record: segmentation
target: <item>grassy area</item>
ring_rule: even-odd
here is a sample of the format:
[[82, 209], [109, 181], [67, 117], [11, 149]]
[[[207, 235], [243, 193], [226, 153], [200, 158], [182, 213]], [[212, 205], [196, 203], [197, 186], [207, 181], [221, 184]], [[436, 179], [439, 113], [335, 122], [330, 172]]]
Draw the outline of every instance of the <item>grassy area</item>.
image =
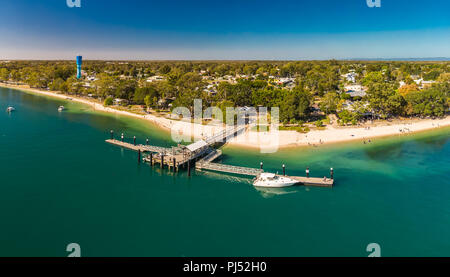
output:
[[256, 132], [266, 132], [270, 131], [270, 126], [264, 125], [256, 125], [251, 128], [251, 131]]
[[280, 125], [279, 130], [296, 131], [300, 133], [307, 133], [311, 130], [310, 129], [309, 127], [297, 126], [281, 126]]

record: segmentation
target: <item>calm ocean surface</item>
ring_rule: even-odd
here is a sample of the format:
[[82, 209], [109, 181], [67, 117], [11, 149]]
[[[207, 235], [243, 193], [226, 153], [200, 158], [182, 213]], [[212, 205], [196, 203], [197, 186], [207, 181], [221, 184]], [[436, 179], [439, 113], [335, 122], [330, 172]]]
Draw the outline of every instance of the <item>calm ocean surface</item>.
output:
[[[271, 191], [256, 190], [251, 184], [251, 179], [205, 172], [195, 172], [189, 179], [186, 172], [173, 173], [137, 163], [137, 154], [105, 143], [112, 128], [117, 134], [124, 132], [129, 140], [135, 135], [142, 144], [148, 137], [153, 145], [171, 146], [170, 134], [137, 119], [92, 111], [90, 107], [0, 87], [0, 256], [67, 256], [66, 247], [72, 241], [81, 245], [81, 256], [367, 256], [366, 247], [369, 243], [379, 243], [382, 256], [450, 256], [450, 128], [425, 134], [376, 140], [369, 146], [359, 142], [316, 148], [303, 148], [284, 150], [268, 155], [257, 151], [228, 147], [224, 149], [223, 163], [256, 167], [263, 161], [265, 171], [281, 171], [281, 164], [286, 164], [288, 174], [303, 175], [305, 167], [310, 166], [312, 176], [328, 176], [330, 166], [335, 168], [336, 185], [332, 188], [296, 187]], [[10, 114], [4, 112], [9, 105], [18, 110]], [[57, 111], [58, 105], [65, 105], [67, 110], [61, 113]]]

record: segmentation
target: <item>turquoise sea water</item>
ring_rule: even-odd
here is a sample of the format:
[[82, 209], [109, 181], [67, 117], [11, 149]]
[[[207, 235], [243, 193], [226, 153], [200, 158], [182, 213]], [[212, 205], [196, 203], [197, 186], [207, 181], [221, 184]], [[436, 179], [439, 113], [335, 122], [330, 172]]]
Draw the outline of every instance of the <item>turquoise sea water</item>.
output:
[[[287, 149], [268, 155], [254, 151], [225, 146], [223, 163], [257, 167], [262, 160], [266, 171], [281, 171], [281, 164], [286, 164], [288, 174], [302, 175], [308, 165], [312, 175], [320, 177], [329, 174], [329, 168], [334, 166], [336, 183], [334, 188], [296, 187], [271, 191], [256, 190], [248, 178], [196, 171], [189, 179], [186, 172], [173, 173], [137, 163], [137, 154], [105, 143], [111, 128], [118, 134], [124, 132], [129, 140], [135, 135], [141, 143], [148, 137], [152, 144], [164, 146], [175, 145], [170, 140], [170, 135], [140, 120], [95, 112], [83, 105], [30, 94], [0, 87], [0, 256], [67, 256], [66, 245], [73, 242], [80, 244], [82, 256], [367, 256], [366, 247], [369, 243], [379, 243], [382, 256], [450, 256], [450, 129], [409, 136], [375, 140], [370, 146], [357, 142], [314, 148]], [[7, 106], [15, 106], [17, 111], [10, 114], [5, 112]], [[58, 105], [66, 105], [67, 111], [57, 112]]]

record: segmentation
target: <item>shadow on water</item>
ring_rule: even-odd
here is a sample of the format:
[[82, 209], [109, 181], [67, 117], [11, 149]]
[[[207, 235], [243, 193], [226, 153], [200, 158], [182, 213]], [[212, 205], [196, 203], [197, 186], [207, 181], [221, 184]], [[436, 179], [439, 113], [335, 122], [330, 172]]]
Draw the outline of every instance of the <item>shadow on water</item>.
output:
[[272, 188], [258, 187], [254, 187], [254, 189], [260, 193], [263, 198], [270, 198], [282, 195], [291, 194], [297, 193], [299, 191], [299, 187], [297, 186], [292, 186], [294, 187], [280, 188]]
[[434, 137], [424, 137], [416, 140], [417, 145], [431, 146], [432, 149], [436, 151], [438, 151], [442, 149], [447, 145], [450, 140], [450, 130], [446, 137], [432, 138]]
[[208, 177], [212, 179], [214, 179], [232, 183], [235, 182], [243, 184], [251, 185], [252, 183], [252, 178], [248, 177], [243, 177], [229, 174], [219, 173], [211, 171], [207, 171], [205, 170], [203, 171], [196, 171], [196, 175], [200, 175]]
[[377, 161], [384, 161], [394, 159], [398, 159], [402, 157], [404, 153], [403, 152], [404, 148], [403, 147], [405, 143], [397, 143], [395, 144], [380, 145], [373, 147], [369, 148], [365, 150], [365, 154], [371, 159]]
[[376, 161], [383, 161], [395, 159], [399, 159], [404, 158], [406, 154], [417, 151], [417, 149], [421, 149], [422, 152], [438, 152], [445, 148], [448, 143], [450, 139], [449, 133], [449, 129], [439, 130], [435, 135], [430, 135], [426, 136], [422, 135], [416, 135], [406, 139], [408, 140], [395, 140], [395, 141], [387, 139], [380, 143], [372, 146], [368, 148], [364, 151], [369, 158]]
[[273, 188], [257, 187], [253, 186], [253, 178], [249, 177], [242, 177], [234, 175], [227, 174], [214, 172], [210, 171], [197, 171], [196, 175], [200, 175], [208, 177], [212, 179], [223, 181], [227, 183], [227, 184], [240, 183], [241, 185], [245, 185], [250, 186], [264, 198], [269, 198], [276, 197], [282, 195], [297, 193], [300, 189], [299, 186], [288, 187], [284, 188]]

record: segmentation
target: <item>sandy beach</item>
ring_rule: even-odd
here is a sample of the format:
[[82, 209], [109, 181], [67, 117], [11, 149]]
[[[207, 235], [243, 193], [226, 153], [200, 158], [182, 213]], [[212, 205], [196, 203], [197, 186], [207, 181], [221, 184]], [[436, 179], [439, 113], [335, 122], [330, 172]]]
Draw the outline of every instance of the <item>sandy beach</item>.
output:
[[[270, 153], [275, 151], [280, 148], [307, 146], [344, 142], [353, 140], [368, 141], [380, 137], [405, 135], [418, 132], [450, 126], [450, 116], [440, 119], [419, 119], [397, 120], [390, 122], [376, 122], [373, 124], [361, 126], [343, 127], [328, 126], [322, 130], [312, 130], [307, 133], [300, 133], [296, 131], [276, 131], [264, 132], [248, 131], [230, 140], [229, 143], [240, 147], [253, 148], [258, 148], [265, 152]], [[142, 115], [131, 112], [116, 109], [112, 107], [106, 107], [99, 103], [92, 100], [54, 92], [35, 89], [24, 86], [12, 85], [0, 83], [1, 87], [17, 89], [34, 93], [81, 103], [91, 106], [95, 111], [101, 111], [143, 119], [152, 123], [171, 133], [173, 138], [188, 137], [193, 136], [197, 140], [223, 130], [224, 126], [216, 124], [205, 125], [197, 124], [186, 121], [173, 120], [166, 118], [157, 116], [150, 114]]]

